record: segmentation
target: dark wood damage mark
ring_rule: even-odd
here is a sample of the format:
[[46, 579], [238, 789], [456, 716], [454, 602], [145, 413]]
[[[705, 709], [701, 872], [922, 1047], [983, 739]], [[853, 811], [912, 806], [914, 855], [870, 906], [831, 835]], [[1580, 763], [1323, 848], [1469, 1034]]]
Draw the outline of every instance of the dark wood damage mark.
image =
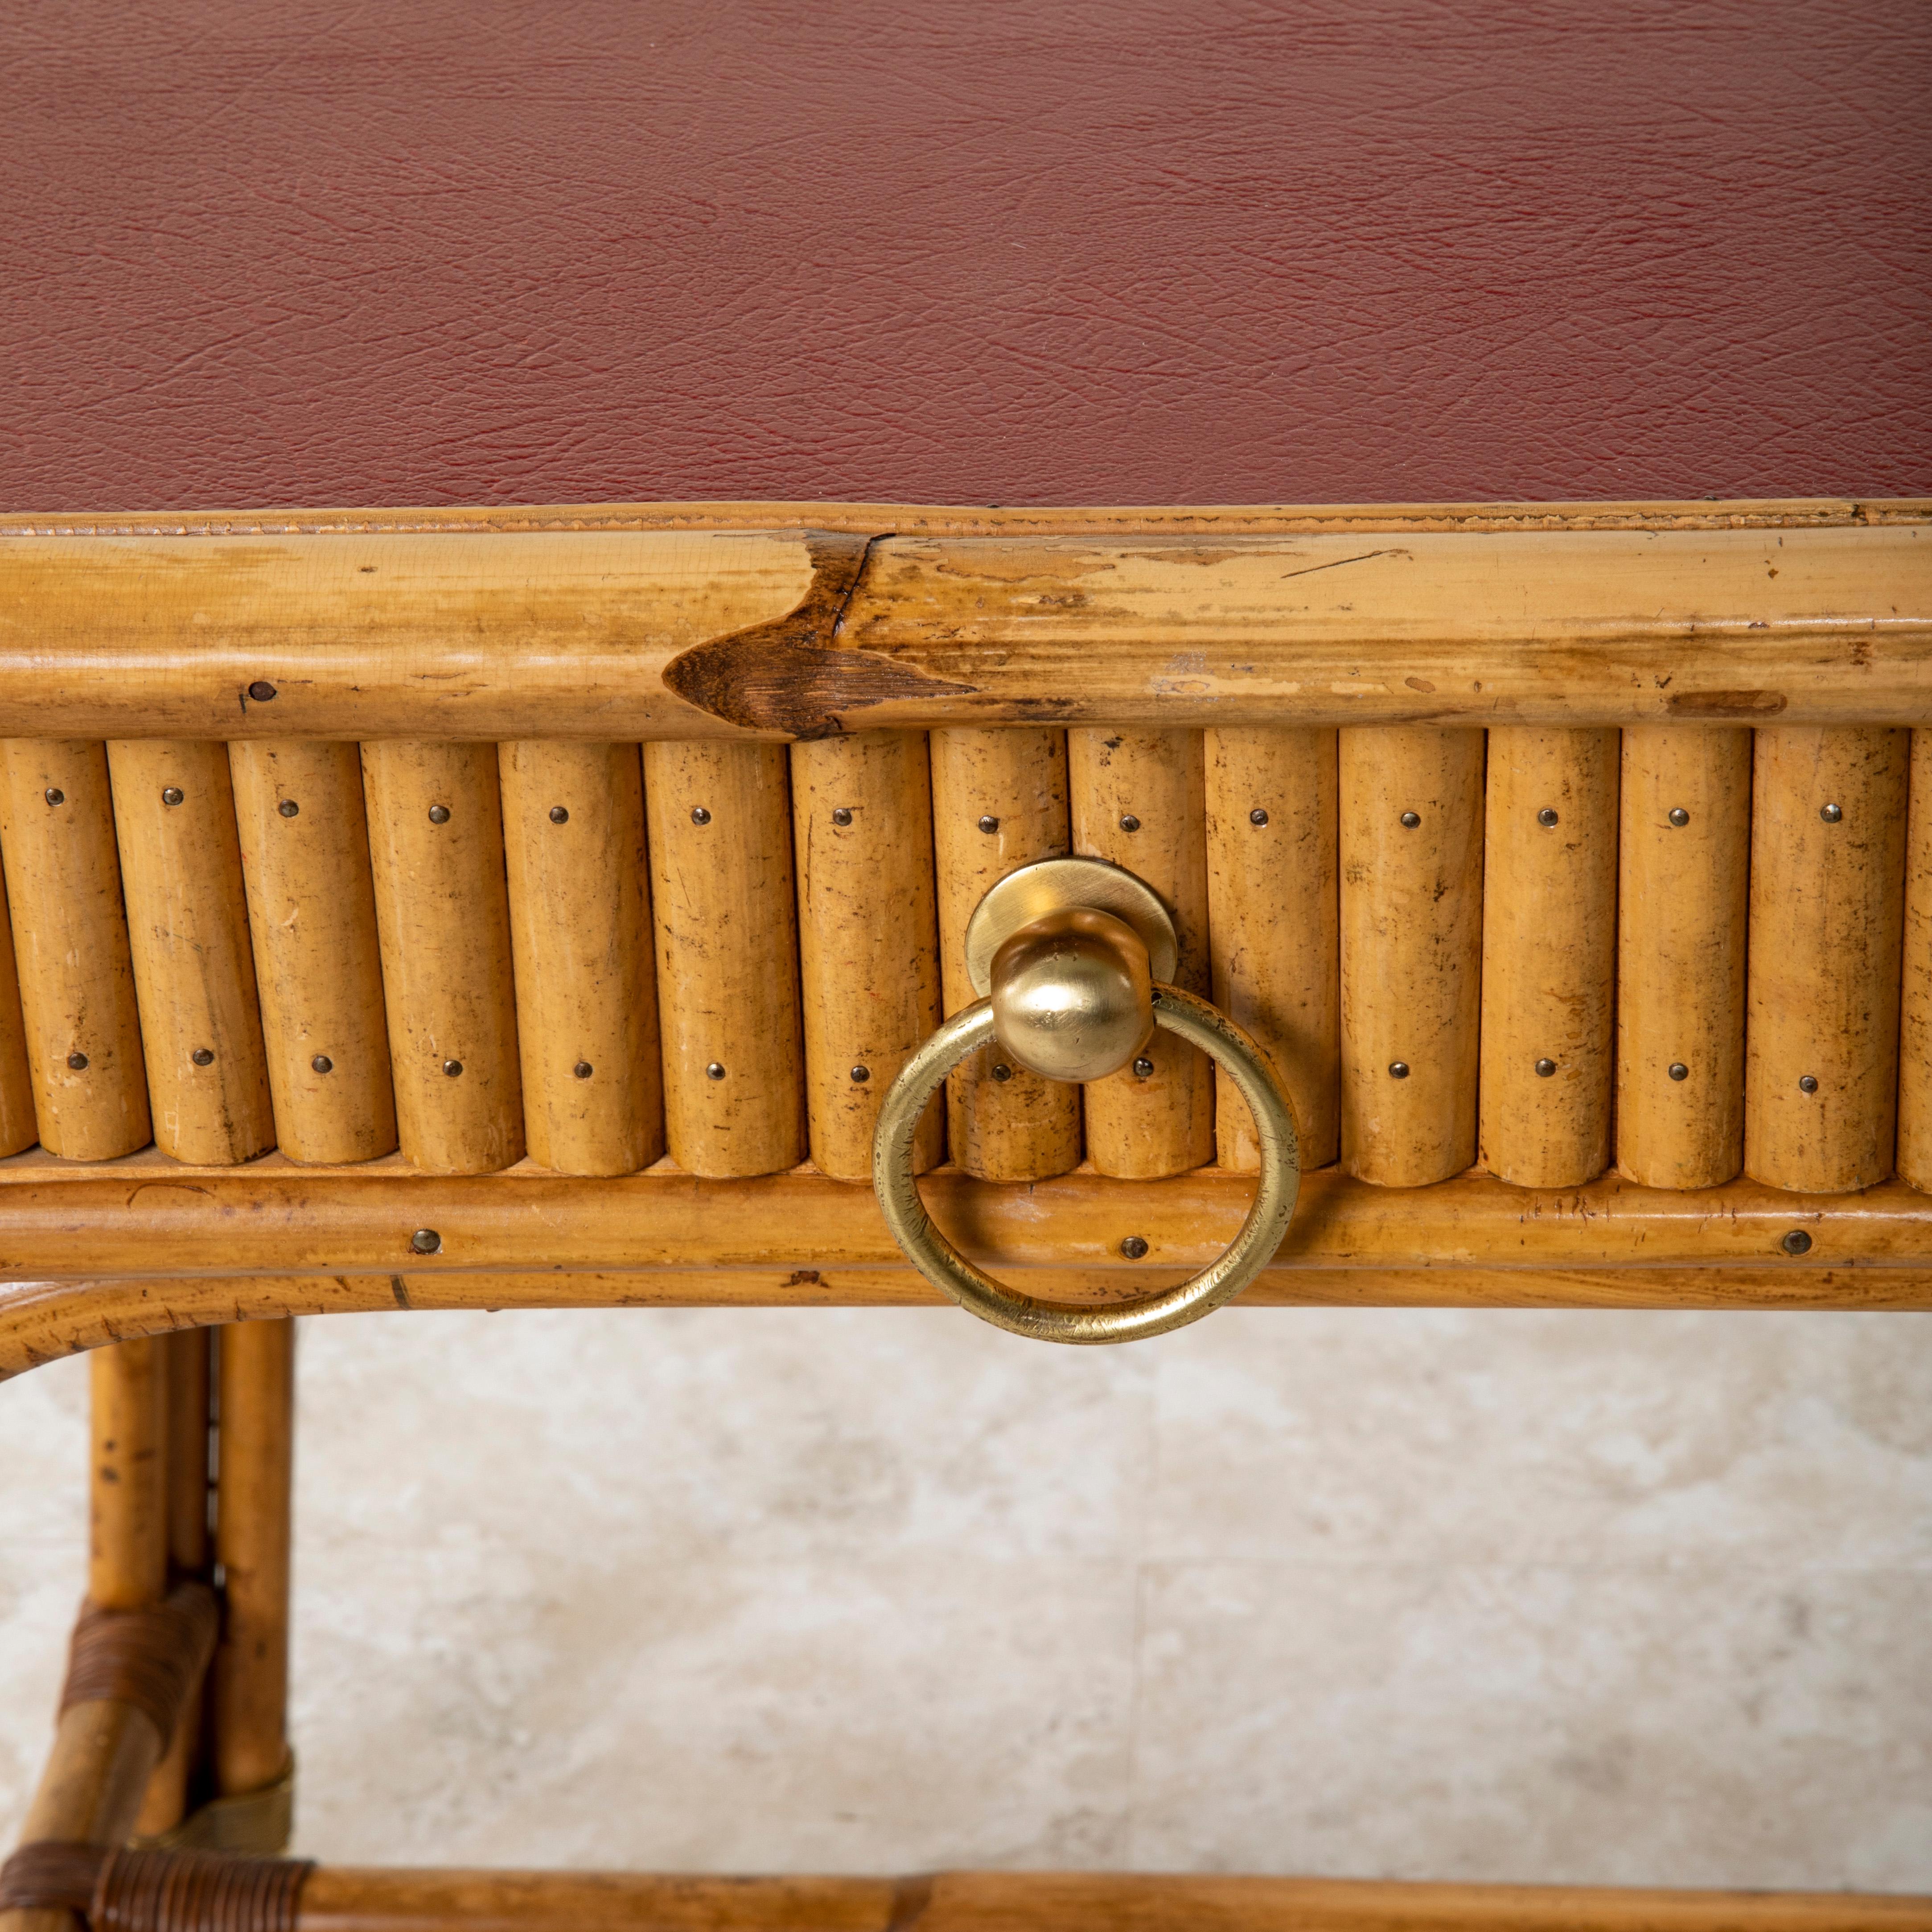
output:
[[977, 688], [935, 679], [875, 653], [838, 647], [832, 641], [877, 538], [814, 530], [804, 534], [814, 572], [811, 585], [801, 604], [784, 617], [700, 644], [672, 660], [662, 673], [664, 683], [676, 695], [714, 717], [744, 728], [812, 740], [838, 735], [848, 730], [847, 715], [891, 700], [971, 697]]
[[1666, 700], [1669, 713], [1673, 718], [1705, 720], [1754, 720], [1774, 716], [1786, 710], [1789, 700], [1784, 693], [1758, 690], [1719, 690], [1672, 693]]
[[410, 1310], [412, 1305], [410, 1300], [404, 1278], [398, 1274], [391, 1274], [389, 1280], [392, 1294], [397, 1306], [404, 1310]]

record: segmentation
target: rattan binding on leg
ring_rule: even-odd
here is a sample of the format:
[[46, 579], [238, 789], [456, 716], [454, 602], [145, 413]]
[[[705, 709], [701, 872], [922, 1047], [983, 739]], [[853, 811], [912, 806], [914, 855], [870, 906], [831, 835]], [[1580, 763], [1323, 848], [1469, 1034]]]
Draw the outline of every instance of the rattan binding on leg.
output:
[[65, 1910], [83, 1918], [89, 1932], [295, 1932], [299, 1896], [314, 1862], [243, 1858], [186, 1850], [133, 1850], [50, 1841], [25, 1846], [0, 1867], [0, 1911], [18, 1909]]
[[218, 1617], [213, 1593], [204, 1583], [178, 1584], [160, 1604], [138, 1610], [111, 1610], [85, 1606], [74, 1631], [61, 1708], [97, 1700], [130, 1704], [151, 1719], [165, 1749], [189, 1696], [208, 1665], [216, 1640]]

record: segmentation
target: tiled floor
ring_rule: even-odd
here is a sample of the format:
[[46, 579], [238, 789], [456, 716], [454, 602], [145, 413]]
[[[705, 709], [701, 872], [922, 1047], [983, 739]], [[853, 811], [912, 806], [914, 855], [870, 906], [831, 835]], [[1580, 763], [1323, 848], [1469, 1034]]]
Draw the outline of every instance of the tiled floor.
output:
[[[651, 1312], [334, 1318], [304, 1327], [296, 1659], [302, 1849], [344, 1860], [862, 1870], [1003, 1863], [1709, 1885], [1932, 1888], [1932, 1328], [1920, 1317], [1229, 1311], [1186, 1333], [1119, 1352], [1033, 1348], [944, 1312]], [[0, 1811], [16, 1814], [43, 1744], [64, 1626], [81, 1579], [83, 1369], [67, 1364], [0, 1390]]]

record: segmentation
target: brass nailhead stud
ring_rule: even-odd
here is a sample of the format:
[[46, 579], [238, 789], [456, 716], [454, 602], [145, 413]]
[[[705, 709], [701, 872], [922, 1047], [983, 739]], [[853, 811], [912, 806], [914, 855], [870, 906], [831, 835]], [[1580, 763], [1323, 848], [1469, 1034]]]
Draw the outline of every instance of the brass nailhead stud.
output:
[[1554, 808], [1546, 807], [1538, 810], [1538, 821], [1540, 825], [1546, 828], [1553, 827], [1558, 824], [1558, 814]]
[[1269, 814], [1264, 808], [1256, 808], [1249, 814], [1250, 824], [1258, 827], [1266, 826], [1269, 822]]
[[1132, 1260], [1138, 1260], [1144, 1257], [1149, 1251], [1149, 1244], [1143, 1238], [1136, 1234], [1124, 1238], [1120, 1244], [1120, 1251], [1125, 1258]]
[[442, 1071], [446, 1076], [453, 1078], [460, 1076], [464, 1072], [464, 1064], [460, 1060], [448, 1059], [442, 1063]]
[[1547, 1058], [1541, 1058], [1535, 1062], [1534, 1071], [1539, 1077], [1547, 1078], [1552, 1077], [1556, 1070], [1556, 1062]]
[[248, 688], [248, 694], [250, 699], [258, 703], [265, 703], [273, 700], [277, 696], [276, 687], [272, 683], [264, 681], [256, 681], [250, 683]]
[[1667, 1069], [1669, 1076], [1673, 1082], [1682, 1082], [1688, 1078], [1689, 1070], [1687, 1065], [1681, 1062], [1672, 1062]]
[[854, 1065], [850, 1070], [850, 1078], [855, 1084], [862, 1084], [868, 1082], [871, 1077], [870, 1069], [865, 1065]]
[[848, 826], [853, 823], [853, 814], [850, 808], [842, 806], [833, 808], [831, 815], [832, 823], [836, 826], [842, 827]]
[[169, 787], [164, 789], [161, 796], [164, 806], [170, 807], [179, 806], [184, 801], [184, 794], [179, 788]]
[[1136, 1058], [1132, 1063], [1132, 1071], [1137, 1078], [1144, 1081], [1150, 1077], [1155, 1070], [1154, 1064], [1151, 1059], [1144, 1056]]
[[44, 794], [46, 804], [51, 807], [58, 807], [64, 802], [64, 792], [58, 788], [49, 788]]
[[586, 1061], [580, 1060], [575, 1064], [573, 1070], [574, 1077], [580, 1080], [587, 1080], [592, 1077], [594, 1070], [592, 1064]]
[[1812, 1237], [1803, 1229], [1793, 1229], [1783, 1237], [1780, 1244], [1784, 1252], [1792, 1256], [1801, 1256], [1808, 1252], [1813, 1245]]
[[299, 814], [299, 805], [292, 799], [282, 800], [278, 808], [279, 814], [285, 818], [291, 819]]
[[1120, 829], [1131, 834], [1140, 830], [1140, 820], [1132, 814], [1126, 814], [1121, 816], [1118, 822]]
[[1392, 1078], [1400, 1080], [1409, 1077], [1410, 1068], [1407, 1063], [1399, 1060], [1390, 1063], [1388, 1071]]
[[1010, 1066], [1003, 1063], [996, 1063], [991, 1069], [992, 1077], [997, 1082], [1005, 1082], [1012, 1078], [1012, 1070]]
[[76, 1071], [85, 1070], [89, 1064], [88, 1056], [83, 1053], [74, 1052], [68, 1056], [67, 1064], [70, 1070]]
[[1405, 829], [1414, 830], [1418, 828], [1421, 822], [1419, 814], [1411, 810], [1401, 814], [1400, 822]]
[[212, 1064], [214, 1057], [212, 1050], [202, 1046], [192, 1051], [190, 1058], [194, 1064], [197, 1066], [204, 1067]]
[[412, 1235], [410, 1246], [417, 1253], [428, 1255], [439, 1252], [442, 1244], [440, 1233], [433, 1229], [419, 1228]]
[[313, 1071], [320, 1075], [326, 1075], [332, 1070], [333, 1061], [328, 1055], [319, 1054], [314, 1057], [310, 1063]]
[[1798, 1084], [1801, 1091], [1808, 1095], [1814, 1094], [1818, 1090], [1819, 1083], [1815, 1076], [1808, 1074], [1800, 1077]]
[[693, 808], [690, 814], [691, 820], [693, 824], [701, 826], [709, 824], [711, 821], [711, 814], [706, 808], [699, 806]]
[[560, 805], [550, 808], [548, 816], [550, 822], [555, 824], [561, 825], [568, 822], [569, 814], [567, 808]]
[[1671, 808], [1667, 814], [1668, 822], [1672, 827], [1682, 828], [1689, 824], [1689, 814], [1686, 810], [1680, 807]]
[[440, 826], [448, 822], [451, 815], [449, 808], [444, 805], [436, 804], [429, 808], [428, 815], [430, 823]]
[[997, 833], [1001, 820], [997, 817], [988, 814], [980, 817], [977, 822], [977, 828], [982, 834], [991, 835]]
[[722, 1081], [726, 1076], [726, 1070], [722, 1064], [715, 1061], [707, 1064], [705, 1070], [707, 1078], [715, 1081]]
[[1836, 803], [1827, 803], [1821, 808], [1820, 816], [1826, 823], [1837, 824], [1841, 821], [1844, 815], [1842, 808]]

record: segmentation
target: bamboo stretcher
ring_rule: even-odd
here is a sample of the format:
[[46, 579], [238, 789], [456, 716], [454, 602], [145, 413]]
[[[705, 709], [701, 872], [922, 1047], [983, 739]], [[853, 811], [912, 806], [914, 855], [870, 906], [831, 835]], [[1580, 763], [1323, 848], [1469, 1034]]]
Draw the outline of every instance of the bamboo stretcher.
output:
[[[868, 1189], [886, 1096], [930, 1036], [974, 1006], [967, 928], [996, 881], [1068, 852], [1112, 862], [1154, 889], [1172, 924], [1173, 985], [1244, 1028], [1292, 1104], [1301, 1178], [1288, 1230], [1246, 1291], [1250, 1304], [1902, 1308], [1932, 1306], [1932, 504], [1815, 502], [1011, 513], [814, 504], [17, 520], [0, 529], [0, 844], [12, 944], [0, 945], [0, 1374], [93, 1349], [95, 1478], [90, 1588], [52, 1759], [0, 1899], [4, 1932], [266, 1932], [506, 1923], [653, 1927], [1790, 1928], [1932, 1925], [1932, 1901], [980, 1874], [883, 1881], [353, 1872], [237, 1860], [280, 1849], [293, 1798], [286, 1720], [292, 1322], [350, 1309], [908, 1303], [942, 1298]], [[1222, 1070], [1164, 1031], [1118, 1072], [1078, 1088], [975, 1048], [908, 1144], [938, 1234], [1017, 1291], [1101, 1310], [1172, 1287], [1237, 1240], [1268, 1148]]]

